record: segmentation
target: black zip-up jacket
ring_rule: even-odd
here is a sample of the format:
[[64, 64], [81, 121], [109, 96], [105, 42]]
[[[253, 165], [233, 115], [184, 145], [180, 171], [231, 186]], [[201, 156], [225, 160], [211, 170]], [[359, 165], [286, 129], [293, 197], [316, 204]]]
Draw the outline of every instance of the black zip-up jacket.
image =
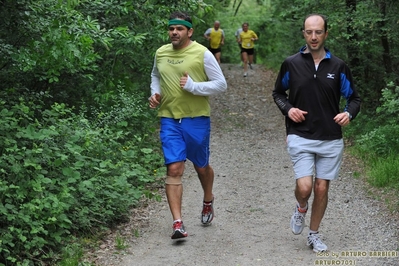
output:
[[[343, 111], [347, 111], [351, 115], [351, 119], [354, 119], [360, 111], [360, 98], [355, 89], [351, 72], [347, 65], [340, 59], [334, 56], [326, 49], [326, 57], [320, 62], [317, 71], [311, 53], [304, 53], [306, 45], [298, 53], [286, 58], [282, 65], [275, 84], [275, 87], [272, 94], [275, 102], [281, 111], [286, 117], [286, 128], [287, 134], [295, 134], [304, 138], [316, 140], [333, 140], [342, 138], [342, 133], [341, 126], [332, 119], [340, 112], [340, 102], [341, 96], [346, 99], [346, 104]], [[309, 113], [305, 117], [305, 121], [298, 123], [293, 122], [288, 116], [288, 112], [293, 106]]]

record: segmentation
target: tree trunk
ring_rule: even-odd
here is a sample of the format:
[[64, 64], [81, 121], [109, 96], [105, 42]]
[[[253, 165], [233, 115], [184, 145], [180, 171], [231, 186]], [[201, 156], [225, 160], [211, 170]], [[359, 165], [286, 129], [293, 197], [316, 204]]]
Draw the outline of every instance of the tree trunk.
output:
[[234, 16], [236, 16], [241, 5], [243, 1], [244, 0], [241, 0], [238, 5], [235, 11]]
[[390, 55], [390, 50], [388, 37], [386, 29], [386, 2], [385, 0], [381, 0], [379, 4], [379, 8], [383, 18], [379, 23], [379, 28], [381, 31], [381, 36], [380, 36], [383, 49], [383, 53], [382, 57], [386, 73], [391, 75], [392, 71], [392, 63]]
[[[348, 24], [347, 28], [347, 32], [350, 37], [349, 41], [347, 45], [347, 50], [349, 61], [349, 65], [353, 68], [354, 68], [353, 72], [358, 72], [355, 67], [359, 65], [359, 58], [357, 50], [357, 46], [358, 38], [356, 33], [353, 29], [352, 24], [352, 20], [353, 16], [352, 14], [356, 12], [356, 8], [357, 0], [346, 0], [346, 4], [348, 12], [347, 22]], [[359, 73], [353, 73], [356, 74], [361, 74]]]

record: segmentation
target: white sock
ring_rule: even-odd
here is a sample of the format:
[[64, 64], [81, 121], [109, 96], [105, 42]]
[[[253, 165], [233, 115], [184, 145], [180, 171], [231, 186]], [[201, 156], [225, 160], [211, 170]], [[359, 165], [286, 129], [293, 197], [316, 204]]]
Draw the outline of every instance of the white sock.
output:
[[299, 206], [301, 205], [298, 203], [297, 204], [297, 208], [300, 210], [307, 211], [308, 207], [308, 204], [305, 204], [307, 205], [303, 208]]

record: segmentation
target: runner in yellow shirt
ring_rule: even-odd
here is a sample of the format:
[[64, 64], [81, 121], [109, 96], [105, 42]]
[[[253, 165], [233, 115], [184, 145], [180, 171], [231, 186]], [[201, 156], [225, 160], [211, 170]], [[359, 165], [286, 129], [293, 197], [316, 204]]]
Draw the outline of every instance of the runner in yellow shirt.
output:
[[221, 62], [220, 57], [221, 59], [221, 45], [224, 45], [224, 40], [225, 36], [224, 31], [220, 28], [220, 24], [219, 20], [214, 22], [214, 27], [212, 28], [208, 28], [204, 34], [204, 36], [209, 42], [209, 49], [211, 52], [215, 57], [218, 63], [220, 64]]
[[254, 31], [250, 30], [249, 29], [249, 25], [246, 21], [242, 26], [243, 31], [240, 33], [240, 37], [239, 42], [241, 42], [241, 50], [242, 56], [244, 63], [244, 77], [247, 77], [248, 65], [252, 69], [253, 58], [254, 52], [254, 41], [258, 40], [258, 36], [257, 35]]

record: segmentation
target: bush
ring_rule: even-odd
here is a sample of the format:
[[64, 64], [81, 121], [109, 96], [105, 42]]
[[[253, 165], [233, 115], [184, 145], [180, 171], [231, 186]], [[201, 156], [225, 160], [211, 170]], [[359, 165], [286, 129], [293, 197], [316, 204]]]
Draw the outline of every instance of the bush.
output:
[[399, 87], [393, 85], [393, 83], [389, 83], [387, 87], [382, 90], [382, 98], [380, 99], [381, 105], [376, 110], [375, 115], [362, 116], [362, 123], [358, 123], [358, 127], [362, 127], [364, 133], [357, 138], [356, 143], [356, 152], [360, 157], [364, 159], [369, 166], [368, 173], [368, 180], [373, 186], [382, 187], [389, 187], [399, 189], [399, 166], [398, 162], [399, 146], [399, 126], [397, 123], [397, 118], [399, 114]]
[[[28, 101], [21, 98], [19, 102], [12, 105], [0, 102], [0, 121], [2, 128], [0, 135], [0, 262], [20, 264], [44, 259], [49, 251], [56, 250], [73, 234], [92, 231], [97, 227], [107, 226], [127, 216], [129, 208], [135, 205], [143, 194], [146, 184], [155, 181], [154, 170], [162, 166], [162, 157], [152, 149], [158, 149], [157, 143], [148, 138], [153, 132], [143, 133], [141, 129], [147, 130], [148, 126], [135, 130], [128, 121], [121, 120], [101, 125], [89, 122], [82, 114], [76, 114], [64, 104], [55, 104], [48, 110], [41, 111], [41, 104]], [[137, 120], [129, 107], [124, 116], [130, 116]], [[146, 124], [154, 124], [150, 119]], [[36, 115], [42, 111], [41, 118]]]
[[393, 153], [398, 154], [399, 152], [399, 125], [386, 125], [375, 128], [371, 131], [364, 134], [360, 136], [356, 142], [358, 145], [358, 149], [365, 155], [371, 158], [377, 156], [387, 157], [388, 155]]
[[371, 158], [376, 157], [386, 157], [392, 154], [399, 154], [399, 126], [397, 123], [397, 118], [399, 114], [399, 87], [393, 85], [393, 83], [389, 83], [387, 88], [383, 89], [382, 92], [381, 105], [377, 108], [375, 116], [368, 119], [367, 118], [368, 124], [362, 124], [363, 128], [368, 130], [358, 138], [357, 143], [359, 145], [358, 149], [365, 155], [367, 155]]

